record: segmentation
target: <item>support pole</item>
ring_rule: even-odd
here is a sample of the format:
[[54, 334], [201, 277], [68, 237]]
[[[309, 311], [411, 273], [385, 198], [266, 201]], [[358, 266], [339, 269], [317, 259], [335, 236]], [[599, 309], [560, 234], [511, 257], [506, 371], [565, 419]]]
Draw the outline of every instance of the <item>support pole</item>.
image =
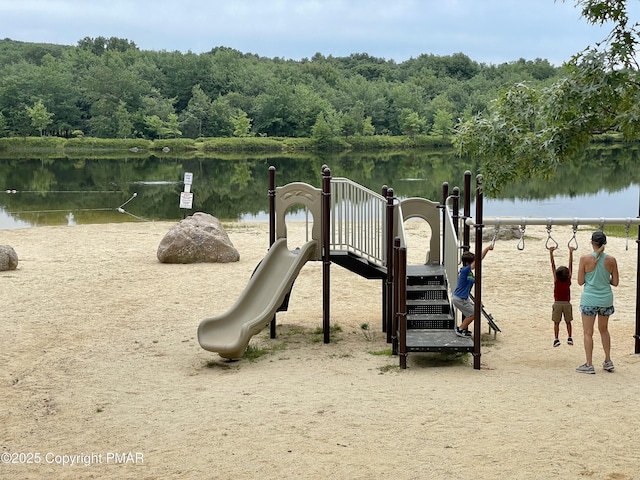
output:
[[[441, 224], [442, 226], [446, 225], [446, 204], [449, 194], [449, 185], [447, 182], [443, 182], [442, 187], [442, 206], [441, 204], [442, 214]], [[443, 226], [442, 231], [442, 238], [441, 253], [442, 251], [441, 260], [441, 264], [444, 264], [444, 260], [446, 253], [446, 230]]]
[[397, 314], [399, 302], [399, 284], [398, 279], [400, 278], [398, 270], [399, 262], [399, 258], [400, 238], [397, 237], [394, 239], [393, 250], [394, 261], [393, 266], [393, 278], [396, 280], [394, 284], [396, 288], [393, 288], [393, 300], [392, 302], [394, 315], [391, 328], [392, 334], [392, 355], [398, 355], [398, 318]]
[[[276, 183], [275, 178], [276, 170], [275, 166], [269, 166], [269, 187], [268, 191], [269, 215], [269, 248], [275, 243], [276, 233], [275, 201], [276, 195], [275, 185]], [[270, 338], [272, 339], [276, 338], [276, 315], [275, 313], [270, 323]]]
[[323, 278], [323, 339], [325, 344], [330, 343], [330, 266], [331, 262], [330, 257], [330, 224], [331, 192], [331, 172], [329, 168], [325, 166], [322, 171], [322, 202], [321, 209], [322, 225], [321, 229], [322, 233]]
[[474, 369], [480, 370], [481, 366], [481, 343], [482, 293], [482, 263], [483, 205], [482, 175], [477, 175], [476, 180], [476, 213], [475, 236], [475, 276], [476, 280], [475, 284], [474, 317], [474, 349], [473, 353], [474, 361]]
[[407, 352], [406, 336], [407, 328], [407, 323], [406, 287], [407, 279], [406, 272], [407, 264], [406, 247], [400, 247], [398, 250], [398, 277], [396, 280], [399, 286], [399, 290], [398, 294], [399, 300], [397, 311], [399, 326], [399, 353], [400, 367], [406, 370]]
[[[394, 281], [393, 275], [394, 263], [394, 255], [393, 251], [394, 239], [394, 191], [391, 187], [387, 189], [386, 220], [387, 264], [386, 281], [386, 294], [388, 298], [385, 329], [387, 336], [386, 342], [391, 343], [392, 321], [394, 314], [394, 306], [391, 300], [393, 295]], [[400, 222], [402, 219], [398, 219]]]
[[[637, 247], [636, 283], [636, 312], [635, 335], [634, 334], [635, 341], [634, 354], [640, 354], [640, 224], [638, 224], [638, 237], [636, 241]], [[638, 218], [640, 221], [640, 192], [639, 195], [639, 211]]]
[[[389, 284], [390, 247], [388, 235], [389, 231], [387, 226], [384, 230], [385, 239], [384, 237], [385, 255], [385, 262], [387, 266], [387, 275], [382, 281], [382, 332], [386, 332], [390, 321], [388, 317], [388, 311], [387, 306], [390, 299], [388, 284]], [[382, 196], [386, 199], [388, 190], [388, 186], [383, 184], [381, 191]], [[386, 210], [385, 212], [385, 223], [386, 221]]]
[[463, 214], [465, 221], [463, 227], [463, 252], [469, 251], [470, 247], [470, 226], [466, 223], [466, 219], [470, 217], [471, 186], [471, 172], [467, 170], [464, 174], [464, 188], [463, 192], [464, 196], [463, 207]]

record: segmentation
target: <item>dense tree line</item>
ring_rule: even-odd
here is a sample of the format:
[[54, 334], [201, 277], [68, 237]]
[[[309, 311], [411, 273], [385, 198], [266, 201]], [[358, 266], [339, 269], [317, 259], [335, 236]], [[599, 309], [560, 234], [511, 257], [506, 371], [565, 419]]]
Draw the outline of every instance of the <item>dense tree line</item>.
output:
[[467, 119], [488, 110], [492, 100], [511, 85], [526, 83], [540, 88], [562, 78], [564, 71], [541, 59], [531, 61], [523, 59], [498, 65], [479, 64], [460, 52], [446, 57], [424, 54], [400, 63], [363, 54], [353, 54], [347, 57], [328, 57], [318, 53], [309, 59], [295, 60], [262, 57], [219, 46], [203, 54], [140, 50], [133, 41], [119, 38], [86, 37], [73, 46], [18, 42], [8, 39], [0, 40], [0, 136], [52, 135], [65, 137], [86, 136], [105, 138], [146, 138], [260, 136], [323, 138], [381, 134], [410, 136], [427, 133], [448, 136], [459, 119]]

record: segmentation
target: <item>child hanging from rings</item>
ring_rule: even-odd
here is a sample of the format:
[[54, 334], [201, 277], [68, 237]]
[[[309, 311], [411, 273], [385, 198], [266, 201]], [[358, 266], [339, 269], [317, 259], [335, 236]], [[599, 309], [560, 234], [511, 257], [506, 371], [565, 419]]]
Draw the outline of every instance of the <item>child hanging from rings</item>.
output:
[[561, 266], [556, 268], [553, 254], [556, 247], [549, 247], [550, 256], [550, 260], [554, 281], [554, 302], [552, 306], [552, 320], [554, 323], [554, 338], [553, 347], [558, 347], [561, 343], [559, 339], [559, 327], [563, 316], [566, 324], [568, 337], [567, 342], [568, 345], [573, 345], [572, 332], [572, 323], [573, 318], [572, 309], [572, 305], [570, 302], [570, 289], [572, 273], [573, 257], [573, 252], [576, 248], [572, 246], [569, 247], [569, 266]]

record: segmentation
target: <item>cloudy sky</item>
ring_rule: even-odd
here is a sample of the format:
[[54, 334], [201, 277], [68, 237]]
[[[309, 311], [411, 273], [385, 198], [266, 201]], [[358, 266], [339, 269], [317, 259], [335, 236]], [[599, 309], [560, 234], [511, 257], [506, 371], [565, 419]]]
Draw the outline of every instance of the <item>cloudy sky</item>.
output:
[[[496, 64], [524, 59], [543, 58], [558, 66], [584, 48], [606, 37], [609, 29], [588, 25], [574, 5], [574, 0], [408, 0], [84, 0], [0, 0], [0, 37], [21, 41], [76, 45], [81, 38], [102, 36], [126, 38], [142, 49], [203, 53], [217, 46], [231, 47], [245, 53], [299, 60], [320, 53], [326, 56], [347, 56], [353, 53], [363, 53], [400, 62], [422, 54], [446, 55], [461, 52], [478, 62]], [[635, 10], [640, 12], [640, 1], [630, 0]]]

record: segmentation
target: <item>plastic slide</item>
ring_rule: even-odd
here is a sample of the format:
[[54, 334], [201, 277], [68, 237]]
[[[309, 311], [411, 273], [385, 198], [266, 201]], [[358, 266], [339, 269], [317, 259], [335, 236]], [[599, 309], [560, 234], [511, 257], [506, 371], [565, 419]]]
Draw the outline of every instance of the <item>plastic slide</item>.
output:
[[202, 320], [198, 328], [198, 341], [203, 349], [214, 352], [225, 358], [233, 359], [242, 357], [251, 337], [259, 332], [269, 323], [291, 289], [296, 278], [303, 266], [315, 253], [317, 245], [315, 240], [306, 243], [299, 249], [291, 251], [287, 248], [286, 238], [281, 238], [273, 244], [254, 272], [247, 285], [234, 305], [224, 314]]

